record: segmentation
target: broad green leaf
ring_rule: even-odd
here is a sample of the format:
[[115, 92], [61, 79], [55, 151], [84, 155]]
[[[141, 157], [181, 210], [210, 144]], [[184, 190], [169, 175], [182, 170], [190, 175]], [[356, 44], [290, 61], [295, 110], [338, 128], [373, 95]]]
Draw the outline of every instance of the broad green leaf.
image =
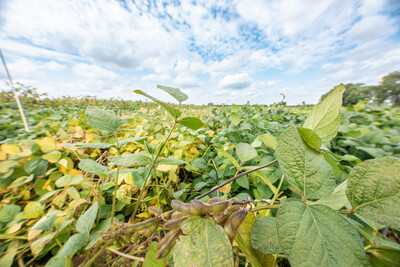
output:
[[39, 176], [44, 175], [47, 169], [48, 165], [48, 161], [43, 159], [35, 158], [32, 159], [25, 163], [23, 167], [25, 171], [29, 174], [34, 174], [32, 175]]
[[46, 263], [45, 267], [72, 267], [73, 265], [72, 260], [69, 258], [71, 257], [66, 257], [58, 258], [57, 256], [54, 256]]
[[249, 182], [247, 176], [245, 176], [247, 175], [243, 176], [237, 179], [236, 181], [240, 186], [244, 188], [249, 189]]
[[242, 119], [237, 113], [233, 112], [231, 115], [231, 123], [235, 126], [239, 125], [242, 120]]
[[94, 128], [106, 131], [115, 132], [117, 132], [122, 124], [122, 119], [117, 116], [112, 112], [97, 108], [89, 107], [86, 110], [86, 119], [89, 125], [93, 127]]
[[34, 256], [38, 256], [42, 250], [43, 250], [46, 245], [46, 244], [50, 243], [58, 232], [53, 232], [46, 235], [42, 236], [38, 239], [31, 243], [30, 246], [32, 252]]
[[14, 260], [15, 256], [18, 252], [18, 250], [16, 248], [15, 250], [11, 250], [6, 252], [0, 259], [0, 266], [5, 267], [12, 267]]
[[345, 88], [342, 84], [338, 86], [320, 102], [315, 106], [308, 116], [303, 126], [303, 127], [314, 130], [315, 133], [321, 138], [323, 142], [327, 142], [336, 136], [337, 130], [341, 122], [341, 118], [339, 112], [342, 105], [342, 96]]
[[217, 151], [229, 159], [237, 169], [238, 171], [240, 168], [240, 166], [236, 159], [230, 154], [226, 151], [222, 149], [217, 149]]
[[278, 141], [277, 140], [275, 137], [268, 133], [267, 133], [260, 136], [261, 141], [267, 146], [273, 149], [274, 150], [276, 150], [276, 146]]
[[98, 175], [99, 177], [101, 174], [105, 174], [108, 173], [110, 171], [108, 167], [104, 166], [97, 162], [91, 159], [82, 159], [79, 164], [79, 168], [84, 171], [87, 172]]
[[72, 148], [77, 146], [79, 147], [88, 148], [92, 148], [105, 149], [109, 148], [113, 146], [113, 144], [103, 143], [76, 143], [72, 144], [64, 144], [62, 145], [66, 148]]
[[136, 137], [132, 138], [127, 138], [123, 140], [119, 141], [118, 142], [118, 146], [121, 147], [121, 146], [130, 142], [134, 142], [143, 143], [143, 141], [147, 139], [147, 137]]
[[157, 164], [172, 165], [176, 165], [189, 164], [188, 162], [171, 157], [167, 158], [159, 159], [157, 162]]
[[18, 218], [25, 219], [34, 219], [42, 217], [43, 213], [43, 207], [41, 203], [36, 201], [31, 201], [27, 203], [23, 210], [24, 214], [23, 215], [19, 215]]
[[367, 266], [368, 264], [361, 237], [358, 232], [344, 217], [328, 207], [321, 205], [316, 205], [310, 206], [298, 200], [290, 199], [283, 203], [277, 213], [276, 222], [278, 230], [278, 236], [281, 248], [288, 257], [290, 263], [292, 267], [303, 266]]
[[130, 167], [128, 166], [143, 165], [147, 165], [151, 163], [151, 159], [148, 157], [143, 155], [137, 154], [126, 154], [126, 155], [110, 157], [108, 158], [111, 164], [112, 163], [114, 165], [121, 166]]
[[181, 227], [183, 234], [177, 241], [173, 251], [174, 262], [176, 266], [200, 266], [204, 267], [225, 266], [234, 266], [232, 247], [227, 235], [222, 227], [218, 225], [212, 220], [200, 217], [195, 217], [181, 224]]
[[80, 184], [83, 180], [83, 175], [65, 175], [61, 177], [55, 182], [55, 185], [58, 187], [63, 187], [67, 185], [71, 185]]
[[98, 243], [99, 240], [100, 242], [101, 237], [100, 235], [96, 235], [96, 232], [108, 231], [110, 227], [111, 219], [112, 218], [108, 218], [102, 221], [95, 227], [93, 229], [91, 232], [89, 239], [89, 243], [88, 244], [85, 248], [87, 250], [89, 249]]
[[158, 88], [166, 92], [176, 99], [180, 104], [188, 99], [188, 96], [179, 89], [177, 88], [169, 87], [161, 85], [157, 85], [157, 89]]
[[88, 241], [88, 235], [77, 233], [70, 237], [64, 245], [61, 250], [57, 256], [59, 258], [65, 257], [74, 253], [84, 246]]
[[277, 254], [284, 253], [280, 247], [277, 230], [276, 223], [276, 217], [271, 217], [266, 216], [256, 220], [251, 231], [251, 243], [254, 248], [260, 252], [264, 254]]
[[181, 119], [180, 119], [178, 123], [183, 125], [193, 130], [197, 130], [203, 127], [204, 125], [204, 123], [199, 119], [195, 117], [186, 117]]
[[387, 225], [400, 231], [400, 159], [393, 157], [384, 157], [377, 159], [367, 160], [359, 164], [352, 169], [349, 175], [348, 182], [347, 197], [355, 212], [360, 214], [379, 223]]
[[335, 187], [335, 180], [332, 168], [325, 160], [323, 155], [311, 148], [303, 141], [295, 126], [291, 125], [280, 135], [276, 149], [276, 154], [280, 168], [291, 185], [302, 193], [306, 198], [321, 198], [331, 194]]
[[98, 209], [98, 203], [94, 203], [83, 215], [82, 214], [79, 218], [76, 224], [76, 229], [79, 233], [89, 235], [90, 232], [92, 228], [97, 215]]
[[322, 140], [321, 139], [313, 130], [301, 127], [297, 127], [297, 129], [299, 133], [305, 142], [311, 147], [318, 151], [319, 151], [320, 148], [322, 144]]
[[164, 267], [164, 264], [165, 260], [163, 259], [156, 260], [157, 251], [157, 247], [158, 243], [153, 241], [150, 245], [147, 251], [144, 262], [143, 263], [143, 267]]
[[240, 143], [236, 145], [236, 153], [238, 157], [241, 161], [242, 163], [252, 159], [258, 156], [256, 149], [249, 144], [245, 143]]
[[347, 182], [347, 179], [335, 188], [332, 194], [326, 197], [322, 198], [311, 205], [318, 204], [319, 204], [327, 206], [333, 209], [334, 210], [339, 210], [349, 202], [346, 196]]
[[56, 220], [57, 216], [56, 214], [53, 214], [49, 216], [46, 216], [45, 220], [41, 221], [39, 224], [35, 224], [35, 226], [31, 229], [34, 230], [48, 230], [52, 228]]
[[251, 232], [256, 219], [253, 213], [249, 212], [244, 221], [241, 225], [238, 233], [235, 238], [235, 240], [238, 245], [240, 249], [246, 256], [246, 257], [250, 262], [252, 267], [273, 267], [278, 266], [274, 263], [274, 259], [273, 255], [264, 254], [256, 250], [251, 244]]
[[333, 170], [335, 177], [339, 177], [340, 173], [341, 172], [339, 167], [335, 161], [330, 154], [324, 151], [321, 151], [321, 152], [324, 156], [325, 160], [330, 164]]
[[13, 220], [17, 214], [21, 211], [21, 207], [19, 205], [13, 204], [9, 204], [11, 205], [7, 205], [1, 208], [0, 209], [0, 223], [6, 223]]
[[140, 90], [135, 90], [134, 92], [138, 94], [142, 95], [152, 100], [158, 104], [162, 107], [171, 115], [176, 119], [180, 117], [181, 113], [178, 109], [176, 109], [161, 101], [155, 98]]
[[29, 176], [22, 176], [13, 181], [12, 184], [9, 185], [8, 188], [13, 188], [18, 187], [22, 185], [30, 182], [34, 179], [34, 175], [33, 174]]

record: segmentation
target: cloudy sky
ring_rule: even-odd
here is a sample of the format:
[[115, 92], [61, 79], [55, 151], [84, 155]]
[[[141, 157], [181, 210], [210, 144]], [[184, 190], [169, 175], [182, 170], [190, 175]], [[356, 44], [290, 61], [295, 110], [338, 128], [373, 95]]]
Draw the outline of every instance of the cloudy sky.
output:
[[[178, 87], [189, 95], [188, 103], [203, 104], [212, 103], [239, 104], [248, 102], [269, 104], [281, 100], [280, 93], [285, 94], [288, 104], [316, 103], [321, 95], [339, 83], [358, 82], [376, 85], [385, 74], [400, 70], [400, 0], [276, 0], [268, 1], [256, 0], [172, 1], [62, 0], [0, 0], [0, 46], [5, 56], [14, 80], [35, 87], [51, 96], [77, 96], [90, 95], [104, 98], [143, 99], [133, 93], [133, 89], [141, 89], [166, 101], [173, 101], [170, 97], [156, 89], [157, 84]], [[7, 80], [1, 67], [0, 80]], [[5, 82], [0, 82], [0, 89], [6, 89]]]

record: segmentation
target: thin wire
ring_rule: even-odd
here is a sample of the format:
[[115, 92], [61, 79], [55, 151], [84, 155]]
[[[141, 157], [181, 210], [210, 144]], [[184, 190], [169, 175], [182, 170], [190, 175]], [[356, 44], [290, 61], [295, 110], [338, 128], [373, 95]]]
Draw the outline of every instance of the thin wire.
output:
[[7, 67], [5, 59], [1, 50], [0, 48], [0, 56], [1, 58], [6, 72], [11, 85], [14, 97], [17, 103], [18, 108], [23, 121], [24, 126], [26, 131], [29, 132], [30, 132], [29, 126], [28, 126], [24, 112], [24, 111], [18, 96], [15, 90], [15, 88], [9, 71]]

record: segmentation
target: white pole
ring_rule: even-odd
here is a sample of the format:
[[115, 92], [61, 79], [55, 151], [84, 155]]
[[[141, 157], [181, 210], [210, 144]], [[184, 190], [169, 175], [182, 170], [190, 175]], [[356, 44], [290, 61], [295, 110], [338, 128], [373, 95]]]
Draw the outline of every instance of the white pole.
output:
[[9, 72], [2, 52], [0, 48], [0, 55], [5, 69], [10, 82], [15, 100], [16, 100], [19, 111], [22, 118], [25, 129], [28, 132], [30, 132], [23, 109], [23, 108], [20, 101], [14, 86], [11, 76]]

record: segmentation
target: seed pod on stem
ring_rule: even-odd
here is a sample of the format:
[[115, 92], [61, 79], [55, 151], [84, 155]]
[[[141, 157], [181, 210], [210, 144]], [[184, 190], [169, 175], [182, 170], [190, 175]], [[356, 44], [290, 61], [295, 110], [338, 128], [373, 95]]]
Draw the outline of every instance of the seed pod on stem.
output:
[[192, 200], [191, 199], [190, 204], [195, 212], [196, 213], [191, 215], [193, 215], [204, 216], [212, 212], [212, 209], [210, 205], [202, 202], [203, 201], [197, 200]]
[[127, 233], [130, 233], [141, 230], [150, 226], [154, 224], [154, 223], [158, 223], [161, 219], [160, 217], [155, 217], [139, 223], [135, 224], [126, 224], [121, 230]]
[[174, 200], [171, 201], [171, 205], [174, 210], [188, 215], [193, 215], [194, 211], [192, 205], [174, 199]]
[[168, 221], [164, 224], [164, 228], [169, 229], [173, 229], [179, 227], [183, 222], [189, 218], [189, 216], [185, 216], [183, 217], [182, 217]]
[[[163, 243], [160, 247], [156, 256], [156, 259], [164, 258], [171, 250], [175, 244], [176, 242], [176, 240], [179, 236], [181, 232], [179, 228], [179, 231], [175, 232], [170, 236]], [[161, 241], [160, 242], [161, 244]]]
[[224, 225], [229, 218], [232, 214], [240, 209], [240, 206], [236, 205], [229, 208], [222, 213], [219, 213], [214, 215], [214, 219], [218, 224], [223, 225]]
[[227, 222], [224, 227], [224, 229], [228, 236], [231, 242], [232, 242], [236, 235], [240, 226], [244, 220], [247, 215], [249, 211], [249, 209], [240, 209], [240, 210], [233, 213]]
[[148, 209], [150, 213], [157, 217], [157, 216], [161, 216], [163, 213], [161, 209], [159, 207], [155, 206], [149, 206]]

